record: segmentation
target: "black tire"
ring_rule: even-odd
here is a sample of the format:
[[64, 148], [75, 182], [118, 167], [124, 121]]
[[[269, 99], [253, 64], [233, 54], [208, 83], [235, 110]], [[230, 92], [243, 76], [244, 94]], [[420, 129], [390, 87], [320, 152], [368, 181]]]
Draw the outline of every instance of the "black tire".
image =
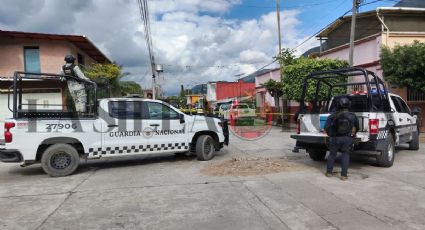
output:
[[419, 150], [419, 133], [417, 132], [413, 132], [412, 135], [412, 139], [409, 143], [409, 150]]
[[215, 156], [215, 142], [213, 138], [211, 136], [207, 135], [202, 135], [197, 139], [196, 146], [196, 152], [198, 160], [205, 161], [207, 161], [211, 159]]
[[379, 156], [378, 154], [376, 161], [377, 161], [377, 165], [381, 167], [391, 167], [393, 164], [395, 156], [395, 145], [393, 137], [394, 136], [390, 133], [389, 133], [386, 140], [387, 144], [385, 148], [381, 152]]
[[54, 144], [46, 149], [43, 154], [41, 158], [41, 164], [44, 171], [49, 175], [53, 177], [57, 177], [66, 176], [72, 174], [78, 168], [80, 157], [76, 149], [72, 146], [68, 144]]
[[326, 150], [309, 149], [307, 149], [307, 151], [311, 159], [315, 161], [323, 161], [325, 158], [326, 154]]

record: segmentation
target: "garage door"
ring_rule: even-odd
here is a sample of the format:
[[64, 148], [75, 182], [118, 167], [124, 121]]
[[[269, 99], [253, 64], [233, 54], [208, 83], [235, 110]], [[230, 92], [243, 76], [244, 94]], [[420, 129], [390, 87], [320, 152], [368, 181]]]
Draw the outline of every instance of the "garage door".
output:
[[[37, 109], [42, 109], [44, 110], [49, 109], [60, 110], [62, 107], [62, 95], [59, 91], [54, 93], [33, 93], [23, 94], [23, 104], [27, 103], [27, 100], [32, 99], [37, 100]], [[4, 120], [12, 117], [12, 112], [8, 108], [8, 95], [1, 92], [0, 97], [0, 139], [4, 139]], [[22, 107], [25, 109], [28, 107], [24, 106]], [[60, 105], [58, 106], [51, 106], [53, 105]], [[12, 95], [9, 97], [12, 99]]]

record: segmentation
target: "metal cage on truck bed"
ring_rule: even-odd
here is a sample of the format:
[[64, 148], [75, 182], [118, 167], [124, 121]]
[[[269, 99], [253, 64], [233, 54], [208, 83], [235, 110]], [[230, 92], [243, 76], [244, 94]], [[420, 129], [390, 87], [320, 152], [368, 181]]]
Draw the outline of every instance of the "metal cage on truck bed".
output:
[[[367, 102], [366, 109], [370, 111], [381, 111], [385, 112], [390, 111], [388, 92], [383, 81], [372, 72], [361, 68], [348, 68], [344, 69], [332, 70], [328, 71], [314, 72], [308, 75], [304, 80], [300, 101], [300, 114], [309, 113], [313, 113], [328, 112], [329, 107], [332, 97], [339, 95], [344, 97], [343, 93], [335, 94], [334, 90], [338, 88], [341, 91], [345, 91], [345, 94], [362, 92], [367, 98]], [[308, 92], [308, 85], [315, 82], [315, 88], [313, 95], [312, 107], [309, 112], [305, 103]], [[321, 87], [326, 87], [328, 90], [325, 96], [321, 95]]]
[[[46, 119], [69, 118], [85, 117], [86, 118], [94, 117], [97, 112], [97, 87], [96, 83], [84, 80], [73, 76], [47, 73], [41, 73], [21, 72], [19, 71], [14, 73], [13, 82], [8, 91], [8, 109], [13, 113], [13, 119], [29, 118], [32, 119]], [[28, 88], [25, 87], [36, 81], [49, 82], [57, 82], [59, 87], [65, 88], [66, 95], [62, 92], [62, 102], [66, 102], [61, 104], [40, 104], [35, 100], [31, 99], [27, 99], [27, 103], [23, 101], [23, 96]], [[74, 103], [67, 89], [68, 88], [66, 82], [71, 79], [84, 84], [87, 96], [86, 112], [82, 114], [77, 114], [74, 109]], [[38, 108], [43, 105], [43, 110]], [[64, 95], [67, 101], [63, 100]], [[10, 96], [12, 93], [12, 103]]]

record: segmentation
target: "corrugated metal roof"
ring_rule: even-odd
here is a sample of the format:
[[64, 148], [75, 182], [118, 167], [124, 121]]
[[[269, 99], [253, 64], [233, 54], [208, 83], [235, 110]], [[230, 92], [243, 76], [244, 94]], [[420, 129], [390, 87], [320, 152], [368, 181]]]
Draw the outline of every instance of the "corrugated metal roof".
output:
[[37, 33], [33, 33], [17, 31], [6, 31], [0, 30], [0, 37], [4, 37], [30, 39], [39, 39], [50, 40], [63, 41], [67, 41], [73, 44], [84, 52], [96, 61], [102, 63], [111, 63], [111, 60], [98, 49], [88, 38], [83, 35], [69, 35], [53, 34]]

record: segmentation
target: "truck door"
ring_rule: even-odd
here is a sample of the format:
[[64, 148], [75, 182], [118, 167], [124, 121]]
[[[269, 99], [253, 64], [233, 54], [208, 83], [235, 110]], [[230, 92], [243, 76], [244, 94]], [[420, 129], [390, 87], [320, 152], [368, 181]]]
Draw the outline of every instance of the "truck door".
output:
[[412, 117], [411, 117], [409, 108], [407, 106], [401, 98], [397, 96], [391, 96], [391, 98], [394, 104], [394, 106], [397, 112], [395, 114], [394, 112], [394, 117], [396, 125], [396, 132], [398, 133], [399, 139], [399, 143], [403, 143], [408, 142], [411, 138], [412, 127], [411, 125], [413, 121]]
[[173, 109], [167, 105], [158, 102], [150, 101], [145, 102], [145, 105], [144, 116], [146, 120], [146, 129], [150, 129], [152, 133], [149, 139], [149, 143], [151, 148], [151, 152], [183, 152], [189, 149], [187, 132], [185, 122], [180, 121], [180, 114]]
[[103, 157], [121, 155], [125, 155], [138, 154], [146, 152], [147, 153], [149, 149], [148, 142], [148, 138], [145, 137], [143, 130], [146, 125], [144, 120], [142, 118], [142, 101], [119, 100], [115, 101], [111, 100], [104, 103], [109, 103], [102, 108], [108, 108], [108, 112], [105, 116], [108, 118], [104, 123], [102, 131], [103, 138], [102, 149], [94, 151], [94, 157], [101, 155]]

